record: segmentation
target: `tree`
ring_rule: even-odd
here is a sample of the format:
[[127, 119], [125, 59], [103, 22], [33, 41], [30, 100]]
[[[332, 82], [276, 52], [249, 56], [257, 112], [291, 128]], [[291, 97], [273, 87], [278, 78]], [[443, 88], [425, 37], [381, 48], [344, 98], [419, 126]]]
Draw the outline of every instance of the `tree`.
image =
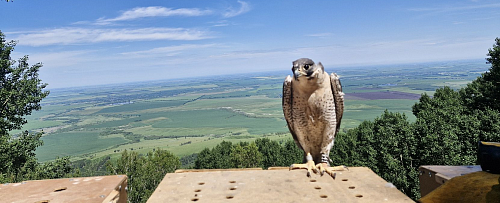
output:
[[500, 111], [500, 38], [496, 38], [493, 47], [488, 50], [487, 59], [486, 57], [487, 63], [492, 65], [488, 72], [484, 73], [479, 77], [471, 83], [468, 84], [467, 87], [459, 91], [465, 103], [469, 109], [475, 109], [484, 110], [490, 108], [495, 110]]
[[128, 202], [146, 202], [166, 174], [167, 173], [171, 173], [180, 167], [181, 164], [178, 157], [165, 150], [157, 149], [153, 152], [149, 152], [146, 156], [142, 156], [135, 152], [130, 152], [124, 151], [119, 159], [115, 161], [107, 161], [107, 173], [116, 175], [121, 174], [126, 174], [128, 178]]
[[262, 154], [259, 152], [255, 142], [253, 142], [249, 144], [241, 142], [240, 143], [233, 146], [231, 150], [231, 155], [230, 155], [233, 169], [234, 168], [252, 168], [261, 167], [262, 159]]
[[65, 176], [70, 171], [68, 158], [62, 158], [55, 161], [44, 164], [38, 164], [35, 155], [35, 149], [44, 143], [40, 140], [43, 133], [35, 133], [23, 132], [19, 135], [15, 136], [10, 135], [8, 131], [15, 130], [20, 130], [23, 125], [27, 123], [25, 116], [30, 114], [34, 111], [41, 109], [40, 101], [50, 93], [42, 90], [48, 85], [42, 82], [38, 77], [38, 72], [42, 64], [40, 63], [30, 66], [28, 63], [28, 56], [25, 56], [16, 61], [11, 59], [10, 55], [14, 50], [16, 44], [14, 41], [6, 42], [4, 34], [0, 31], [0, 182], [16, 182], [29, 179], [54, 178]]
[[6, 43], [4, 34], [0, 32], [0, 114], [1, 118], [0, 123], [0, 135], [7, 136], [8, 131], [22, 128], [20, 127], [27, 122], [24, 116], [31, 114], [33, 110], [40, 110], [41, 108], [40, 101], [49, 94], [49, 91], [42, 91], [48, 84], [41, 83], [41, 79], [38, 78], [38, 72], [42, 64], [38, 63], [30, 67], [28, 63], [28, 56], [24, 56], [17, 61], [11, 60], [10, 54], [14, 49], [16, 43], [12, 41]]
[[272, 141], [268, 138], [264, 138], [260, 139], [256, 139], [254, 143], [258, 149], [262, 156], [262, 168], [266, 169], [270, 167], [277, 166], [282, 166], [283, 164], [283, 156], [281, 152], [282, 148], [278, 142], [274, 141]]
[[341, 133], [336, 138], [336, 142], [331, 152], [331, 157], [335, 165], [360, 166], [364, 166], [368, 167], [387, 181], [392, 183], [404, 193], [411, 197], [417, 197], [419, 192], [417, 166], [412, 162], [415, 156], [416, 146], [416, 140], [413, 133], [413, 129], [407, 118], [404, 114], [396, 113], [391, 113], [386, 110], [381, 116], [372, 121], [365, 121], [355, 128], [350, 130], [345, 134]]

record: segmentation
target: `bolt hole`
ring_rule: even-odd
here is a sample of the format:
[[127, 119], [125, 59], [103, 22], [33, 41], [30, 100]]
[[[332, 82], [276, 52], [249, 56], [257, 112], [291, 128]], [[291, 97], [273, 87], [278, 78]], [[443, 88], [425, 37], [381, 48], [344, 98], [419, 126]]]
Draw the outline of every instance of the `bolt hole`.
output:
[[314, 188], [318, 190], [322, 188], [318, 186], [317, 186]]
[[60, 187], [62, 188], [58, 188], [54, 189], [54, 192], [58, 192], [63, 191], [67, 189], [67, 187]]
[[355, 189], [355, 186], [350, 186], [349, 189]]
[[227, 198], [225, 199], [233, 199], [235, 197], [231, 195], [229, 195], [225, 197]]
[[197, 184], [199, 185], [204, 185], [205, 183], [204, 182], [200, 182], [200, 183]]
[[342, 179], [342, 181], [348, 181], [348, 179]]
[[51, 201], [49, 200], [42, 200], [35, 202], [36, 203], [48, 203]]
[[360, 198], [364, 196], [360, 194], [356, 194], [358, 195], [354, 196]]
[[195, 190], [193, 191], [195, 192], [201, 192], [201, 189], [197, 189]]
[[192, 198], [191, 201], [198, 201], [200, 199], [198, 198]]
[[325, 195], [320, 195], [321, 198], [327, 198], [329, 196]]
[[310, 182], [316, 182], [318, 180], [312, 179], [311, 178]]
[[231, 187], [230, 190], [236, 190], [238, 188], [234, 187]]
[[236, 181], [229, 181], [229, 183], [236, 183]]

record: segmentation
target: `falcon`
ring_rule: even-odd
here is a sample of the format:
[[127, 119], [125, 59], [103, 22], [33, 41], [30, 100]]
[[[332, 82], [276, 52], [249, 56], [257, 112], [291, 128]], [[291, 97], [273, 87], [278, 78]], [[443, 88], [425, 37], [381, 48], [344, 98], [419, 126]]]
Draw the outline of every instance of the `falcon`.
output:
[[307, 176], [311, 177], [311, 172], [323, 174], [326, 172], [335, 179], [334, 170], [343, 170], [343, 167], [330, 167], [329, 160], [330, 162], [329, 153], [334, 143], [335, 136], [339, 131], [344, 108], [344, 96], [339, 78], [335, 73], [328, 75], [321, 63], [316, 64], [310, 59], [304, 57], [292, 62], [292, 66], [293, 78], [289, 74], [286, 78], [283, 85], [283, 90], [282, 105], [285, 119], [296, 144], [304, 151], [304, 164], [294, 164], [290, 166], [290, 170], [297, 169], [307, 169]]

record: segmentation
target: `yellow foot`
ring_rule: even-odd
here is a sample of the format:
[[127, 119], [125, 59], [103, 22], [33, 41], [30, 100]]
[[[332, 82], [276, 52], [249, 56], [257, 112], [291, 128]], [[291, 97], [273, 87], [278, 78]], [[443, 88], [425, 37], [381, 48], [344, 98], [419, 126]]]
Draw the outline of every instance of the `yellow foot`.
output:
[[348, 168], [344, 166], [341, 166], [329, 167], [327, 163], [320, 163], [316, 165], [316, 169], [317, 167], [321, 176], [326, 172], [328, 174], [334, 179], [335, 179], [336, 175], [337, 174], [333, 171], [343, 171], [347, 169], [348, 171]]
[[314, 162], [315, 161], [310, 160], [306, 162], [308, 163], [302, 164], [292, 164], [289, 169], [289, 170], [300, 169], [307, 169], [307, 177], [311, 177], [311, 172], [317, 173], [318, 171], [318, 170]]

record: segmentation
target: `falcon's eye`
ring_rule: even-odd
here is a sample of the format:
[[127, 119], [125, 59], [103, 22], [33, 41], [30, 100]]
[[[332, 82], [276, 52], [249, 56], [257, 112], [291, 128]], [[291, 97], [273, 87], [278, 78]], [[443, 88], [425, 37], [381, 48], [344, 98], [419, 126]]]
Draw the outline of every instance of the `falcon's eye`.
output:
[[305, 70], [308, 70], [309, 69], [309, 65], [307, 63], [304, 67]]

